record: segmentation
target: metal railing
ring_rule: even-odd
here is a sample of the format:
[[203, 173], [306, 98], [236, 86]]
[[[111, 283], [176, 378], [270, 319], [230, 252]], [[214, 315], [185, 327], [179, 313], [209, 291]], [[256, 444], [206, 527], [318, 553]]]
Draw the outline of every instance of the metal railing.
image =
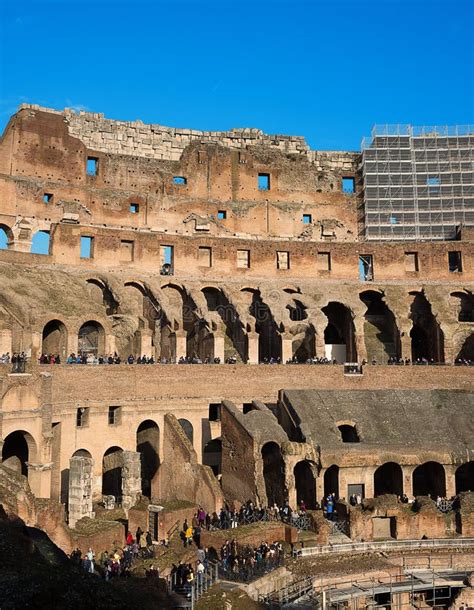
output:
[[216, 583], [219, 578], [219, 573], [218, 564], [214, 562], [210, 562], [208, 566], [203, 573], [196, 573], [193, 582], [184, 584], [178, 583], [176, 573], [172, 574], [167, 580], [168, 593], [174, 592], [186, 599], [188, 603], [182, 606], [183, 607], [187, 606], [194, 610], [196, 603], [205, 592]]
[[241, 566], [237, 563], [232, 567], [226, 567], [223, 563], [219, 564], [218, 570], [219, 578], [222, 580], [233, 581], [243, 583], [248, 583], [258, 579], [278, 568], [283, 566], [285, 561], [283, 553], [276, 556], [272, 559], [268, 558], [257, 561], [252, 565], [248, 560], [245, 564]]
[[342, 553], [384, 551], [437, 549], [450, 548], [465, 548], [474, 547], [474, 538], [457, 538], [455, 539], [439, 539], [417, 540], [397, 540], [378, 542], [357, 542], [317, 546], [304, 548], [298, 551], [297, 557], [304, 557], [316, 555]]
[[209, 531], [216, 530], [225, 530], [261, 522], [277, 522], [295, 527], [299, 532], [304, 531], [314, 531], [314, 525], [312, 519], [306, 514], [302, 514], [297, 517], [293, 517], [283, 518], [272, 515], [267, 512], [262, 512], [256, 511], [250, 514], [239, 516], [235, 521], [232, 517], [224, 518], [214, 517], [209, 524]]

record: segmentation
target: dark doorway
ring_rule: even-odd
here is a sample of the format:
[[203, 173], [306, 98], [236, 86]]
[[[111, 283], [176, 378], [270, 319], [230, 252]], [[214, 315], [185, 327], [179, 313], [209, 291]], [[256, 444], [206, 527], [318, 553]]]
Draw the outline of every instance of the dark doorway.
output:
[[394, 494], [400, 497], [403, 493], [403, 475], [401, 467], [397, 463], [389, 462], [380, 466], [374, 473], [374, 497], [386, 494]]
[[272, 506], [276, 503], [278, 506], [282, 506], [286, 500], [285, 485], [285, 466], [279, 445], [274, 442], [268, 442], [262, 447], [263, 473], [265, 484], [268, 506]]
[[456, 494], [467, 491], [474, 491], [474, 461], [471, 461], [458, 467], [456, 471], [455, 476]]
[[63, 360], [66, 355], [67, 345], [67, 333], [65, 325], [60, 320], [51, 320], [44, 326], [42, 337], [42, 354], [50, 354], [59, 355]]
[[338, 500], [339, 496], [339, 467], [336, 465], [331, 465], [326, 471], [324, 475], [324, 490], [325, 498], [333, 492]]
[[316, 484], [312, 464], [307, 461], [303, 461], [296, 464], [294, 468], [294, 472], [297, 500], [298, 506], [302, 500], [308, 509], [316, 509]]
[[3, 465], [20, 474], [28, 477], [28, 471], [27, 462], [31, 459], [30, 452], [30, 448], [29, 444], [34, 443], [33, 439], [28, 433], [20, 431], [15, 431], [8, 435], [4, 442], [2, 450], [2, 461]]
[[428, 462], [419, 466], [413, 471], [413, 492], [414, 496], [426, 496], [430, 495], [432, 499], [436, 499], [438, 496], [443, 497], [446, 495], [445, 471], [443, 466], [436, 462]]
[[152, 481], [160, 465], [159, 454], [160, 431], [158, 426], [153, 420], [146, 420], [138, 426], [136, 437], [136, 441], [137, 451], [140, 453], [142, 494], [150, 499], [152, 495]]
[[218, 476], [221, 472], [222, 446], [222, 442], [220, 438], [216, 438], [208, 442], [205, 446], [203, 452], [203, 464], [209, 466], [212, 470], [215, 476]]
[[123, 464], [122, 449], [118, 447], [110, 447], [105, 453], [103, 458], [102, 473], [102, 495], [111, 495], [115, 497], [116, 501], [120, 502], [122, 494], [122, 468]]

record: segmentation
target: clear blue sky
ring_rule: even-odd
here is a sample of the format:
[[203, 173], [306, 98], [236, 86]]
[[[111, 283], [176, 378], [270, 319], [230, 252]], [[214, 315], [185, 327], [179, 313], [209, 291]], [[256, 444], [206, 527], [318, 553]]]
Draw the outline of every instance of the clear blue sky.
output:
[[473, 56], [474, 0], [146, 0], [61, 0], [0, 0], [0, 131], [22, 100], [58, 108], [69, 106], [105, 113], [107, 117], [191, 128], [224, 130], [234, 127], [258, 127], [269, 133], [304, 135], [314, 149], [359, 149], [361, 137], [376, 123], [451, 124], [474, 123], [474, 60]]

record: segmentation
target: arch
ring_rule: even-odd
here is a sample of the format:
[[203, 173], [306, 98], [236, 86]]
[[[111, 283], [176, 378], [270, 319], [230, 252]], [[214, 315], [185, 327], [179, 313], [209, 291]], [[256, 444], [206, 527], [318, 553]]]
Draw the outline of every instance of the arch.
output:
[[368, 290], [360, 293], [359, 298], [367, 308], [364, 315], [364, 338], [367, 355], [370, 361], [375, 358], [378, 362], [383, 362], [390, 358], [399, 358], [401, 354], [400, 334], [396, 322], [395, 316], [383, 299], [383, 294], [373, 290]]
[[459, 291], [451, 293], [451, 296], [456, 298], [459, 300], [458, 304], [458, 322], [474, 322], [474, 295], [469, 292], [465, 292]]
[[335, 465], [331, 465], [331, 466], [327, 468], [324, 474], [324, 492], [325, 498], [334, 493], [336, 497], [336, 499], [339, 498], [339, 466]]
[[322, 311], [328, 319], [328, 323], [324, 332], [325, 340], [325, 354], [328, 359], [337, 361], [341, 363], [345, 361], [357, 362], [357, 354], [355, 338], [355, 330], [351, 310], [346, 306], [341, 303], [332, 301], [322, 308]]
[[115, 297], [112, 291], [106, 282], [96, 278], [90, 278], [85, 281], [90, 287], [95, 286], [100, 290], [100, 297], [106, 310], [106, 315], [113, 315], [117, 313], [119, 308], [119, 302]]
[[46, 323], [43, 329], [42, 336], [42, 345], [41, 352], [44, 354], [50, 354], [59, 355], [63, 360], [66, 355], [67, 349], [67, 330], [65, 324], [59, 320], [55, 319]]
[[50, 232], [48, 231], [40, 230], [35, 233], [32, 238], [30, 252], [34, 254], [38, 254], [47, 255], [50, 253]]
[[80, 328], [78, 334], [78, 350], [81, 355], [86, 355], [91, 354], [96, 356], [105, 353], [105, 332], [103, 327], [99, 322], [91, 320], [84, 323]]
[[229, 300], [223, 291], [211, 286], [207, 286], [200, 289], [204, 295], [209, 312], [217, 312], [219, 315], [225, 328], [224, 347], [224, 358], [226, 359], [237, 354], [241, 361], [246, 362], [248, 357], [248, 345], [247, 336], [243, 331], [244, 326], [235, 307]]
[[458, 467], [455, 473], [455, 482], [456, 494], [467, 491], [474, 491], [474, 461], [470, 461]]
[[11, 230], [8, 226], [4, 224], [0, 224], [0, 249], [9, 249], [9, 248], [13, 241], [13, 234]]
[[2, 463], [13, 471], [28, 477], [28, 462], [34, 462], [37, 457], [37, 445], [32, 435], [25, 431], [19, 430], [8, 434], [4, 441], [2, 449]]
[[455, 359], [456, 361], [460, 360], [465, 361], [469, 361], [474, 362], [474, 333], [471, 333], [465, 340], [460, 350]]
[[289, 316], [291, 321], [300, 322], [308, 318], [307, 310], [306, 312], [307, 308], [301, 301], [297, 299], [293, 299], [293, 302], [287, 305], [286, 308], [289, 312]]
[[314, 358], [316, 353], [315, 336], [315, 330], [313, 324], [298, 324], [293, 328], [291, 329], [292, 339], [292, 349], [293, 357], [298, 362], [306, 362], [309, 358]]
[[194, 433], [192, 424], [187, 419], [179, 418], [178, 421], [190, 442], [193, 446], [193, 439]]
[[412, 321], [412, 328], [410, 332], [412, 351], [412, 362], [423, 359], [436, 362], [444, 362], [444, 334], [440, 326], [432, 312], [432, 307], [423, 292], [414, 292], [410, 293], [414, 298], [410, 307], [410, 318]]
[[387, 462], [377, 468], [374, 474], [374, 497], [386, 494], [394, 494], [398, 496], [403, 496], [403, 474], [401, 466], [394, 462]]
[[152, 482], [157, 472], [160, 465], [159, 451], [160, 437], [160, 433], [159, 426], [152, 420], [145, 420], [138, 426], [136, 434], [136, 450], [140, 453], [141, 469], [141, 484], [142, 494], [148, 498], [152, 498]]
[[92, 455], [91, 454], [88, 450], [82, 448], [77, 450], [72, 454], [71, 458], [72, 457], [83, 457], [92, 459]]
[[217, 438], [208, 442], [205, 446], [203, 452], [203, 464], [209, 466], [212, 470], [215, 476], [221, 475], [222, 448], [222, 442], [221, 438]]
[[117, 446], [113, 446], [105, 451], [102, 461], [102, 495], [113, 495], [118, 500], [120, 500], [122, 493], [122, 472], [123, 460], [122, 456], [123, 450]]
[[266, 443], [262, 447], [261, 452], [263, 464], [263, 475], [268, 506], [272, 506], [275, 504], [282, 507], [286, 499], [285, 488], [285, 466], [280, 447], [276, 442], [271, 441]]
[[316, 509], [316, 483], [314, 470], [315, 466], [312, 462], [305, 460], [299, 462], [295, 465], [293, 473], [294, 473], [296, 492], [297, 504], [299, 505], [302, 500], [308, 509]]
[[360, 439], [357, 431], [356, 426], [351, 425], [347, 424], [342, 424], [337, 426], [341, 435], [341, 439], [343, 443], [359, 443]]
[[252, 294], [249, 306], [249, 312], [255, 320], [255, 329], [258, 334], [258, 342], [259, 362], [265, 362], [271, 360], [277, 360], [281, 359], [282, 351], [282, 342], [277, 323], [270, 308], [263, 300], [259, 290], [254, 290], [246, 289], [242, 291]]
[[413, 485], [413, 492], [414, 496], [426, 496], [430, 495], [434, 500], [438, 496], [444, 497], [446, 494], [446, 479], [444, 466], [434, 461], [430, 461], [419, 466], [414, 470], [412, 479]]

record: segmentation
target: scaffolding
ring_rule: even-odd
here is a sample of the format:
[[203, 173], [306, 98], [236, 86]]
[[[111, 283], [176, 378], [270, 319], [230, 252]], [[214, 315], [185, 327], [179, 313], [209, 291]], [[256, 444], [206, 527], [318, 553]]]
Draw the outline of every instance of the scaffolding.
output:
[[370, 137], [362, 139], [361, 170], [363, 185], [365, 236], [368, 240], [410, 241], [415, 240], [454, 240], [461, 226], [474, 226], [474, 125], [418, 127], [407, 125], [375, 125]]

